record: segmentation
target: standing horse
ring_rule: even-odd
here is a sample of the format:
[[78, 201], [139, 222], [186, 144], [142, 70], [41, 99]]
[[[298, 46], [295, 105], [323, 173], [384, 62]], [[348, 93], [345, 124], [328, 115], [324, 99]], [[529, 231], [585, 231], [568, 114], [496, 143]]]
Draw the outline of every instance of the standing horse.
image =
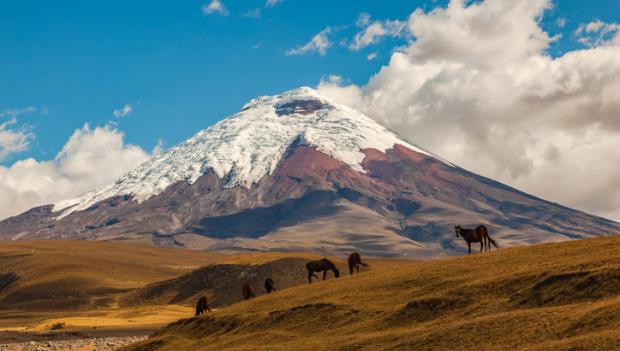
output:
[[242, 288], [242, 294], [245, 300], [248, 300], [255, 297], [255, 295], [252, 290], [249, 284], [250, 283], [245, 283]]
[[363, 262], [362, 262], [360, 254], [358, 252], [354, 252], [349, 256], [348, 260], [349, 272], [350, 270], [350, 275], [353, 275], [354, 271], [354, 269], [356, 269], [358, 274], [359, 274], [359, 266], [361, 265], [367, 267], [369, 265]]
[[204, 296], [202, 296], [198, 301], [196, 307], [196, 312], [195, 316], [198, 316], [206, 312], [211, 312], [211, 311], [208, 305], [207, 298]]
[[499, 245], [489, 236], [487, 228], [483, 225], [478, 226], [474, 229], [469, 229], [461, 228], [460, 225], [456, 225], [455, 228], [456, 237], [462, 236], [467, 243], [468, 244], [469, 254], [471, 254], [471, 242], [480, 242], [481, 245], [480, 250], [481, 253], [486, 247], [486, 251], [490, 251], [491, 249], [490, 245], [492, 244], [495, 248], [499, 249]]
[[267, 278], [264, 284], [267, 295], [268, 294], [276, 290], [274, 286], [274, 282], [271, 278]]
[[306, 264], [306, 266], [308, 273], [308, 280], [310, 284], [312, 281], [312, 277], [319, 279], [313, 272], [323, 272], [323, 280], [325, 280], [328, 269], [332, 271], [337, 279], [341, 275], [337, 267], [329, 260], [325, 258], [320, 260], [311, 261]]

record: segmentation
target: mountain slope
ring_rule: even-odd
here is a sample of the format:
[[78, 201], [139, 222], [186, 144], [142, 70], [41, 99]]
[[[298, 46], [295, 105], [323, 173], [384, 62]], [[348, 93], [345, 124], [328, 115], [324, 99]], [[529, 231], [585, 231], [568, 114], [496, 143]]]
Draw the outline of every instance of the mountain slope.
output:
[[506, 246], [607, 235], [620, 231], [619, 224], [539, 199], [459, 168], [405, 141], [363, 114], [333, 102], [312, 89], [301, 88], [280, 95], [252, 100], [242, 111], [197, 134], [187, 141], [146, 162], [112, 184], [74, 199], [33, 209], [23, 214], [0, 222], [0, 238], [7, 240], [42, 238], [128, 241], [160, 245], [228, 251], [309, 251], [339, 255], [356, 250], [368, 255], [428, 258], [464, 252], [463, 242], [454, 238], [452, 225], [488, 225], [493, 236]]
[[357, 350], [610, 350], [620, 348], [620, 236], [508, 249], [486, 254], [378, 268], [371, 259], [371, 269], [365, 273], [288, 289], [230, 306], [203, 317], [184, 319], [163, 328], [148, 340], [126, 349], [133, 350]]

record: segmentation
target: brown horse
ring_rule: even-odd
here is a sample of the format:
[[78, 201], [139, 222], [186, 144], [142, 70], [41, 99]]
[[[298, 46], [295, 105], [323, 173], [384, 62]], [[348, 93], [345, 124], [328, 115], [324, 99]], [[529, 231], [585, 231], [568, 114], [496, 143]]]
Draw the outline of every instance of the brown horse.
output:
[[363, 262], [362, 262], [360, 254], [358, 252], [354, 252], [349, 256], [348, 260], [348, 264], [350, 273], [350, 275], [353, 275], [354, 271], [354, 269], [356, 269], [358, 274], [359, 274], [359, 266], [361, 265], [367, 267], [369, 267], [369, 265]]
[[336, 278], [340, 277], [340, 273], [337, 267], [329, 259], [324, 258], [320, 260], [311, 261], [306, 264], [306, 266], [308, 273], [308, 280], [310, 284], [312, 281], [312, 277], [319, 279], [313, 272], [323, 272], [323, 280], [327, 279], [326, 278], [327, 271], [332, 270]]
[[271, 278], [267, 278], [264, 283], [266, 292], [268, 294], [276, 290], [274, 286], [274, 282]]
[[255, 297], [255, 295], [252, 290], [249, 284], [250, 283], [245, 283], [242, 288], [242, 294], [245, 300], [248, 300]]
[[196, 306], [196, 312], [195, 316], [198, 316], [206, 312], [211, 312], [211, 311], [208, 305], [207, 298], [204, 296], [203, 296], [199, 298], [199, 299]]
[[480, 250], [481, 253], [485, 248], [487, 252], [491, 250], [491, 243], [495, 248], [499, 249], [499, 245], [489, 236], [487, 228], [483, 225], [479, 226], [474, 229], [469, 229], [461, 228], [460, 225], [456, 225], [455, 228], [456, 237], [462, 236], [467, 243], [468, 244], [469, 254], [471, 254], [471, 242], [480, 242], [481, 245]]

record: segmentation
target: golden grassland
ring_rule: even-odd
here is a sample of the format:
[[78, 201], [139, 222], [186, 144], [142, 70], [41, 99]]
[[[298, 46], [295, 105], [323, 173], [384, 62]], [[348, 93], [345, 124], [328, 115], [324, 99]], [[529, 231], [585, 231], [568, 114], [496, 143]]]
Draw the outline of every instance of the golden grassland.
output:
[[194, 251], [164, 249], [112, 243], [73, 241], [35, 241], [31, 242], [0, 242], [0, 278], [14, 276], [18, 279], [8, 286], [0, 286], [0, 330], [38, 332], [49, 331], [52, 325], [58, 322], [65, 323], [65, 330], [79, 330], [96, 328], [105, 329], [155, 328], [192, 313], [190, 308], [179, 306], [136, 307], [118, 308], [117, 300], [123, 293], [150, 283], [174, 277], [213, 262], [224, 256], [216, 254]]
[[370, 260], [371, 268], [358, 275], [295, 287], [229, 306], [204, 317], [182, 319], [163, 328], [148, 340], [127, 349], [134, 350], [449, 350], [601, 350], [620, 349], [620, 236], [500, 250], [495, 252], [426, 262], [405, 262]]
[[599, 350], [620, 349], [620, 237], [614, 237], [499, 250], [495, 252], [426, 262], [399, 260], [367, 259], [372, 267], [353, 277], [345, 273], [344, 259], [335, 260], [343, 272], [341, 278], [301, 285], [222, 308], [205, 317], [187, 318], [193, 314], [192, 306], [156, 305], [127, 306], [118, 303], [130, 292], [148, 285], [183, 275], [210, 264], [259, 265], [290, 257], [313, 259], [316, 255], [268, 253], [229, 255], [108, 243], [50, 241], [0, 243], [0, 277], [12, 273], [20, 277], [17, 281], [0, 289], [0, 330], [45, 333], [56, 323], [65, 323], [64, 331], [123, 331], [124, 335], [156, 329], [173, 322], [156, 333], [152, 338], [128, 349], [139, 350], [424, 350], [432, 349], [529, 350]]
[[[228, 255], [198, 251], [161, 248], [128, 244], [80, 241], [32, 241], [28, 242], [0, 242], [0, 331], [48, 333], [54, 323], [65, 323], [62, 332], [74, 331], [100, 334], [106, 332], [113, 334], [119, 332], [124, 335], [138, 330], [142, 333], [155, 330], [178, 319], [193, 315], [194, 306], [160, 303], [152, 300], [139, 304], [127, 303], [127, 297], [144, 287], [181, 276], [211, 264], [250, 265], [266, 264], [284, 257], [311, 259], [318, 256], [307, 254], [283, 254], [259, 253]], [[241, 293], [234, 289], [234, 294]]]

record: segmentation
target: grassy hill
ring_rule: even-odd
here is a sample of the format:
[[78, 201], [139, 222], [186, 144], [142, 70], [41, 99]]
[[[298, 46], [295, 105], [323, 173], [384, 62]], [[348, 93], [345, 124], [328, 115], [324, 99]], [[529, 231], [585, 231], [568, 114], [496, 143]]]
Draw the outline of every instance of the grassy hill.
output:
[[183, 319], [160, 330], [150, 339], [129, 349], [134, 350], [425, 350], [433, 349], [494, 350], [599, 350], [620, 349], [620, 237], [614, 237], [508, 249], [477, 255], [426, 262], [370, 261], [372, 269], [358, 276], [347, 276], [309, 285], [302, 285], [229, 306], [204, 317]]
[[197, 251], [170, 249], [114, 243], [77, 241], [34, 241], [30, 242], [0, 242], [0, 341], [7, 339], [6, 331], [36, 333], [49, 332], [54, 323], [65, 323], [63, 330], [92, 334], [132, 334], [138, 330], [142, 333], [152, 331], [175, 320], [193, 315], [194, 305], [198, 295], [208, 294], [212, 307], [226, 306], [241, 300], [241, 283], [249, 281], [258, 294], [262, 293], [262, 284], [266, 276], [273, 276], [279, 289], [305, 283], [303, 263], [316, 256], [305, 254], [278, 254], [262, 253], [238, 255], [227, 255]]
[[[108, 332], [116, 333], [119, 329], [130, 330], [130, 334], [139, 330], [141, 334], [189, 314], [191, 309], [180, 306], [144, 306], [120, 308], [119, 303], [125, 294], [151, 283], [175, 277], [211, 263], [224, 256], [216, 254], [194, 251], [166, 249], [100, 242], [70, 241], [36, 241], [32, 242], [0, 242], [0, 331], [39, 333], [49, 331], [54, 323], [65, 323], [65, 330], [103, 333]], [[13, 334], [0, 332], [0, 341], [13, 339]]]
[[35, 241], [33, 242], [8, 242], [0, 243], [0, 310], [14, 309], [37, 310], [68, 310], [89, 309], [96, 305], [103, 306], [116, 304], [110, 297], [114, 294], [141, 287], [150, 283], [172, 278], [197, 268], [214, 262], [223, 255], [194, 251], [153, 248], [134, 245], [78, 241]]

